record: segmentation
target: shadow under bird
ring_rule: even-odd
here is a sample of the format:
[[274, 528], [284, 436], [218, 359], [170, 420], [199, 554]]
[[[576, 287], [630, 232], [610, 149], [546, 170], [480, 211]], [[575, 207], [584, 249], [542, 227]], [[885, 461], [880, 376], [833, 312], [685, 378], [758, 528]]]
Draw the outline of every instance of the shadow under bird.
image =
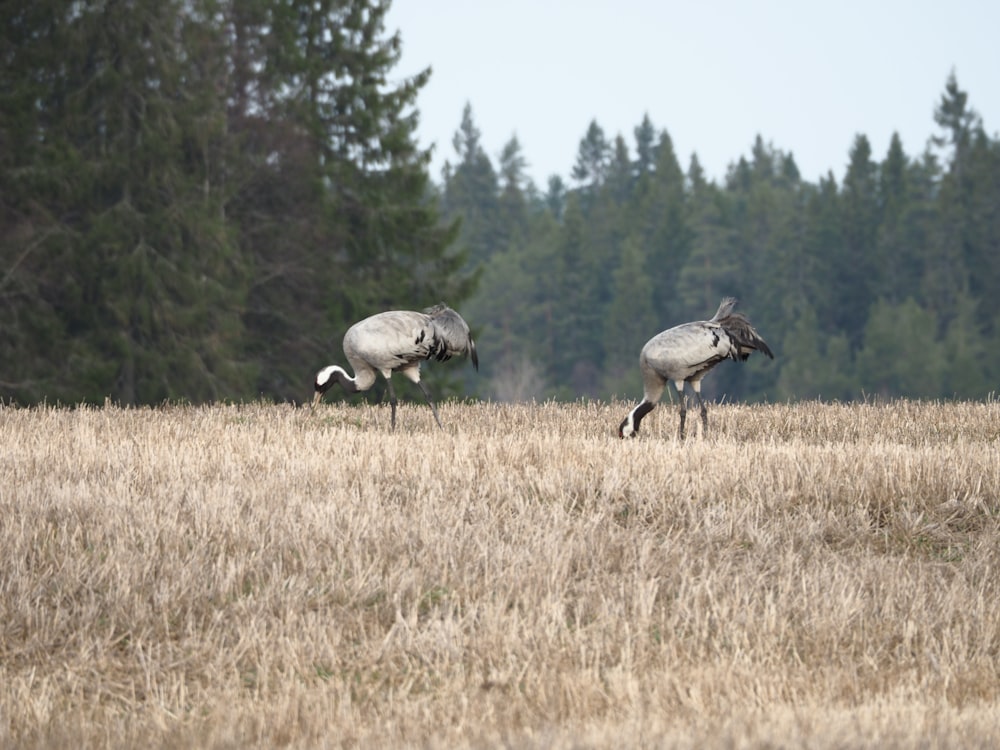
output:
[[702, 378], [720, 362], [726, 359], [745, 361], [753, 351], [759, 351], [773, 359], [774, 355], [768, 346], [743, 314], [733, 311], [738, 301], [732, 297], [725, 297], [711, 320], [685, 323], [661, 332], [646, 343], [641, 351], [639, 359], [644, 391], [643, 401], [633, 408], [619, 426], [619, 438], [636, 437], [642, 419], [657, 406], [668, 381], [673, 383], [680, 397], [680, 418], [679, 435], [682, 440], [685, 435], [686, 404], [685, 383], [689, 383], [700, 407], [703, 431], [707, 431], [708, 422], [706, 406], [700, 395]]
[[354, 372], [352, 377], [341, 366], [331, 365], [320, 370], [315, 376], [313, 409], [335, 382], [347, 393], [367, 391], [375, 382], [377, 372], [385, 378], [391, 406], [391, 427], [395, 429], [397, 400], [391, 379], [392, 373], [397, 372], [418, 385], [431, 408], [438, 426], [443, 429], [435, 403], [420, 378], [420, 363], [431, 358], [442, 362], [454, 356], [470, 356], [474, 367], [478, 371], [478, 359], [475, 345], [468, 325], [456, 311], [441, 303], [422, 311], [388, 311], [371, 316], [352, 325], [343, 338], [343, 350]]

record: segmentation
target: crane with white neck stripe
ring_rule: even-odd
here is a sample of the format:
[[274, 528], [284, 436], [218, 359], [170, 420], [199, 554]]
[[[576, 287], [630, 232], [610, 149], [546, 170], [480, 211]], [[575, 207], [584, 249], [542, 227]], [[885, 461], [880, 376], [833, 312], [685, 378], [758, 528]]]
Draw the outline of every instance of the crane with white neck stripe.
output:
[[337, 382], [347, 394], [366, 391], [372, 387], [379, 373], [385, 378], [391, 406], [391, 427], [395, 429], [397, 400], [390, 377], [396, 371], [419, 386], [431, 409], [438, 426], [443, 429], [435, 403], [420, 378], [420, 363], [430, 359], [445, 361], [454, 356], [469, 356], [478, 371], [478, 359], [475, 344], [468, 325], [456, 311], [442, 303], [420, 312], [396, 310], [379, 313], [356, 323], [349, 328], [343, 339], [343, 350], [354, 372], [353, 376], [337, 364], [325, 367], [315, 374], [313, 408], [320, 402], [324, 394]]

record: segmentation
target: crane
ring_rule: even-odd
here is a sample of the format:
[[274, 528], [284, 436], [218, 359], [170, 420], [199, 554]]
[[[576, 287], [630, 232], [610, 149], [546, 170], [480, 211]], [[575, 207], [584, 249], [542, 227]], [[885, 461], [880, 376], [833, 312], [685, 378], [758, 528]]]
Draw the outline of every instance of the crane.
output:
[[699, 405], [704, 433], [708, 427], [707, 408], [700, 396], [701, 380], [712, 368], [725, 359], [745, 361], [754, 350], [759, 351], [773, 359], [772, 351], [743, 314], [733, 311], [738, 301], [732, 297], [725, 297], [711, 320], [684, 323], [664, 331], [653, 337], [642, 348], [639, 359], [644, 391], [643, 400], [630, 411], [619, 427], [619, 438], [636, 437], [642, 419], [655, 408], [668, 381], [673, 382], [680, 398], [680, 419], [679, 435], [682, 440], [685, 435], [686, 404], [685, 383], [689, 383]]
[[347, 393], [363, 392], [371, 388], [378, 372], [385, 378], [391, 406], [391, 427], [395, 429], [397, 400], [391, 380], [392, 373], [398, 372], [419, 386], [432, 410], [436, 422], [443, 430], [436, 406], [420, 377], [420, 362], [431, 359], [445, 361], [456, 355], [470, 356], [474, 367], [478, 370], [478, 359], [475, 344], [467, 324], [459, 314], [442, 302], [421, 312], [400, 310], [382, 312], [361, 320], [350, 327], [343, 338], [343, 350], [355, 373], [352, 377], [341, 366], [329, 365], [316, 373], [312, 406], [316, 406], [335, 382]]

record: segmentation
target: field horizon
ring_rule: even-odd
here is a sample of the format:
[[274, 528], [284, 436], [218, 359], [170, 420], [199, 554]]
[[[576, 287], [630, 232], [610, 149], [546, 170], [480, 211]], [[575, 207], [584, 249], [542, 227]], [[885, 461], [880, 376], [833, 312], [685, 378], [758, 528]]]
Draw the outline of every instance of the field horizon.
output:
[[426, 405], [401, 403], [393, 433], [387, 407], [330, 403], [311, 409], [267, 403], [140, 408], [0, 406], [0, 745], [15, 747], [329, 747], [516, 748], [1000, 747], [1000, 401], [710, 405], [708, 434], [689, 416], [689, 439], [678, 441], [676, 406], [665, 401], [644, 420], [639, 438], [621, 441], [615, 430], [635, 401], [530, 404], [442, 402], [440, 431]]

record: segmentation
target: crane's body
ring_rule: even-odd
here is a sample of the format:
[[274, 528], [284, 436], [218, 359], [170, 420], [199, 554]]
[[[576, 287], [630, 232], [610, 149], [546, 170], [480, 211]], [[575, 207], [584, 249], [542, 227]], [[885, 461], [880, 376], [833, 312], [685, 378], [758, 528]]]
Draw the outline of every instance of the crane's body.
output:
[[738, 300], [729, 296], [723, 299], [717, 312], [711, 320], [685, 323], [661, 332], [646, 343], [641, 351], [639, 360], [644, 390], [643, 400], [628, 414], [619, 427], [619, 437], [634, 437], [638, 432], [641, 419], [656, 407], [668, 381], [673, 383], [680, 397], [680, 422], [679, 434], [682, 439], [685, 433], [686, 405], [685, 383], [689, 383], [700, 407], [703, 427], [707, 431], [707, 409], [700, 395], [702, 378], [720, 362], [726, 359], [745, 361], [753, 351], [760, 351], [772, 359], [774, 354], [743, 314], [732, 312]]
[[420, 377], [420, 363], [431, 358], [442, 362], [454, 356], [470, 356], [474, 366], [478, 371], [478, 359], [475, 344], [467, 324], [458, 313], [442, 303], [421, 312], [397, 310], [380, 313], [357, 322], [348, 329], [343, 340], [343, 350], [354, 372], [353, 376], [337, 365], [326, 366], [317, 373], [314, 385], [314, 407], [336, 381], [348, 393], [366, 391], [372, 387], [379, 373], [385, 378], [391, 406], [391, 424], [394, 429], [397, 402], [391, 379], [392, 373], [397, 372], [419, 386], [431, 408], [437, 424], [441, 424], [436, 407]]

